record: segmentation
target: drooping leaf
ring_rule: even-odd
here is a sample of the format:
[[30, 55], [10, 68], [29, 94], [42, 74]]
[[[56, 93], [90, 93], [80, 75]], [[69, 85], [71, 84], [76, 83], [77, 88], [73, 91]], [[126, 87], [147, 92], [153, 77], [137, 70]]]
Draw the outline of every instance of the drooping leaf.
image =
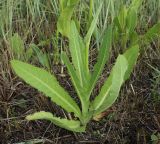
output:
[[56, 125], [71, 131], [80, 132], [84, 132], [85, 130], [85, 128], [83, 127], [81, 127], [81, 125], [80, 121], [73, 120], [63, 119], [53, 116], [53, 114], [49, 112], [41, 111], [39, 112], [37, 112], [31, 115], [29, 115], [25, 118], [28, 120], [37, 120], [41, 119], [48, 120], [52, 122]]
[[107, 60], [108, 60], [111, 46], [112, 40], [112, 26], [109, 26], [107, 30], [106, 31], [105, 35], [104, 35], [102, 43], [99, 51], [98, 58], [97, 62], [94, 67], [92, 76], [91, 77], [89, 89], [89, 96], [94, 87], [99, 77], [102, 72]]
[[67, 111], [69, 112], [73, 112], [79, 117], [82, 115], [78, 106], [75, 102], [64, 89], [60, 86], [55, 77], [46, 71], [42, 69], [31, 65], [26, 63], [15, 60], [12, 60], [11, 63], [12, 66], [17, 75], [21, 78], [27, 83], [41, 92], [43, 92], [46, 96], [50, 97], [52, 101], [59, 105]]
[[136, 45], [130, 48], [123, 54], [127, 60], [128, 62], [128, 67], [124, 77], [124, 80], [127, 80], [129, 78], [135, 64], [137, 60], [139, 53], [139, 47], [140, 46]]
[[96, 115], [102, 112], [108, 108], [114, 103], [117, 98], [121, 87], [124, 81], [124, 76], [126, 72], [128, 65], [126, 58], [122, 55], [119, 55], [117, 59], [115, 64], [110, 75], [104, 84], [98, 96], [96, 97], [91, 106], [91, 110], [95, 111], [94, 112], [94, 115]]

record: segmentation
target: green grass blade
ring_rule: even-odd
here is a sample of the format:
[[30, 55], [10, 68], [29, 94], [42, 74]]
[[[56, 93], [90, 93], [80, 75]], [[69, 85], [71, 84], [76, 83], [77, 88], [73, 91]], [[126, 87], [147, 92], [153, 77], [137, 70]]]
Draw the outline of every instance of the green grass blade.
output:
[[100, 93], [95, 99], [92, 104], [91, 109], [92, 110], [94, 111], [94, 115], [96, 115], [102, 112], [108, 108], [114, 103], [117, 98], [122, 84], [123, 84], [124, 80], [124, 76], [127, 69], [128, 65], [126, 58], [122, 55], [120, 55], [117, 59], [117, 60], [108, 79], [107, 80], [104, 84], [100, 92]]
[[93, 73], [91, 77], [89, 89], [89, 96], [94, 87], [99, 77], [102, 72], [107, 60], [108, 60], [111, 46], [112, 40], [112, 26], [109, 26], [107, 30], [106, 31], [105, 36], [104, 34], [102, 45], [101, 45], [99, 53], [97, 62], [95, 66], [94, 67]]
[[25, 80], [25, 82], [29, 84], [33, 87], [37, 89], [41, 92], [43, 92], [46, 96], [50, 97], [52, 101], [59, 105], [67, 111], [69, 112], [73, 112], [79, 117], [82, 115], [78, 106], [75, 102], [64, 89], [60, 86], [55, 77], [46, 71], [42, 69], [31, 65], [26, 63], [15, 60], [12, 60], [11, 63], [12, 66], [17, 75], [24, 80]]
[[53, 114], [49, 112], [41, 111], [39, 112], [37, 112], [31, 115], [29, 115], [25, 118], [28, 120], [37, 120], [41, 119], [48, 120], [52, 122], [56, 125], [60, 127], [64, 128], [71, 131], [80, 132], [84, 132], [85, 130], [85, 128], [83, 127], [81, 127], [80, 121], [73, 120], [63, 119], [62, 119], [58, 117], [53, 116]]

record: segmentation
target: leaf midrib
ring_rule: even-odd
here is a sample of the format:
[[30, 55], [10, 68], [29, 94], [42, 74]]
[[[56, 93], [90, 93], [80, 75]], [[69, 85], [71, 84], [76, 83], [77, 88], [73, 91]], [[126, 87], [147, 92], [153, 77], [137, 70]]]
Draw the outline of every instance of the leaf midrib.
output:
[[[76, 113], [77, 110], [64, 99], [55, 91], [52, 91], [54, 90], [45, 83], [37, 77], [30, 73], [29, 73], [23, 69], [17, 67], [17, 69], [18, 69], [27, 74], [31, 76], [32, 77], [33, 77], [43, 85], [47, 87], [53, 94], [57, 95], [59, 99], [60, 99], [69, 106], [71, 107], [69, 108], [72, 108]], [[41, 91], [41, 90], [40, 89], [40, 91]], [[51, 96], [51, 98], [52, 98], [52, 97]]]

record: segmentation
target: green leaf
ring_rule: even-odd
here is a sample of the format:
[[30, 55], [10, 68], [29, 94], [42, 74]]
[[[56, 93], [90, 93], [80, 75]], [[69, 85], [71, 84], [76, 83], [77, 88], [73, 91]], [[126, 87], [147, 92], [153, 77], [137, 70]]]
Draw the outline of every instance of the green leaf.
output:
[[126, 26], [126, 20], [128, 8], [127, 10], [126, 6], [123, 5], [121, 8], [121, 9], [118, 16], [118, 20], [122, 31], [124, 31]]
[[123, 54], [127, 60], [128, 62], [128, 68], [125, 74], [124, 80], [127, 80], [129, 78], [134, 66], [136, 63], [139, 53], [139, 47], [140, 46], [136, 45], [134, 46], [129, 49]]
[[102, 112], [108, 108], [114, 103], [117, 98], [122, 84], [123, 84], [124, 80], [124, 76], [126, 72], [128, 65], [126, 58], [122, 55], [121, 55], [119, 56], [118, 56], [117, 60], [108, 79], [107, 80], [104, 84], [98, 96], [96, 97], [91, 106], [91, 110], [94, 111], [94, 115], [96, 115]]
[[22, 41], [21, 37], [17, 34], [19, 33], [16, 33], [11, 37], [10, 42], [11, 48], [13, 53], [15, 56], [15, 58], [19, 58], [17, 59], [24, 58], [22, 57], [25, 51], [23, 39]]
[[154, 141], [158, 141], [160, 139], [154, 134], [151, 135], [151, 140]]
[[71, 19], [74, 9], [78, 3], [80, 1], [78, 0], [74, 0], [69, 3], [71, 4], [67, 6], [66, 5], [66, 4], [63, 3], [65, 2], [61, 2], [64, 4], [61, 5], [65, 5], [66, 6], [63, 10], [62, 11], [57, 23], [57, 28], [60, 33], [65, 36], [68, 37], [68, 35], [70, 31], [70, 27]]
[[81, 0], [68, 0], [68, 3], [66, 4], [71, 5], [75, 5]]
[[104, 3], [101, 3], [97, 11], [91, 24], [89, 29], [85, 38], [85, 43], [86, 41], [87, 45], [89, 45], [91, 37], [96, 27], [98, 20], [98, 18], [102, 8], [102, 4]]
[[48, 58], [47, 54], [42, 52], [42, 50], [41, 50], [36, 46], [38, 45], [32, 44], [31, 43], [30, 48], [32, 48], [34, 52], [37, 56], [39, 62], [42, 66], [48, 68], [46, 69], [50, 69], [49, 59]]
[[137, 11], [136, 13], [135, 9], [129, 9], [128, 12], [126, 19], [126, 20], [128, 31], [131, 35], [132, 33], [136, 27], [137, 23]]
[[120, 32], [121, 34], [122, 30], [118, 17], [115, 17], [113, 23], [114, 23], [114, 27], [117, 27], [118, 31], [119, 34]]
[[69, 74], [71, 77], [72, 82], [80, 99], [82, 106], [82, 111], [84, 112], [88, 111], [89, 101], [85, 95], [84, 90], [85, 92], [85, 87], [82, 88], [79, 82], [79, 80], [74, 69], [74, 68], [70, 62], [67, 56], [63, 51], [62, 54], [62, 59], [64, 63], [67, 67], [67, 69], [69, 73]]
[[82, 115], [78, 106], [75, 102], [64, 89], [60, 86], [55, 77], [46, 71], [42, 69], [31, 65], [26, 63], [15, 60], [12, 60], [11, 63], [12, 66], [17, 75], [24, 80], [25, 80], [25, 82], [29, 84], [33, 87], [37, 89], [41, 92], [43, 92], [46, 96], [50, 97], [52, 101], [59, 105], [67, 111], [69, 112], [73, 112], [79, 117]]
[[139, 44], [140, 40], [140, 36], [138, 35], [136, 31], [132, 31], [134, 32], [130, 33], [130, 46], [135, 46], [133, 45]]
[[65, 7], [66, 9], [68, 0], [59, 0], [59, 3], [61, 11], [65, 10], [64, 9]]
[[130, 8], [134, 8], [137, 12], [138, 10], [141, 5], [143, 0], [132, 0], [132, 2], [130, 6]]
[[86, 68], [85, 61], [85, 56], [84, 54], [85, 46], [81, 37], [80, 36], [76, 27], [76, 25], [74, 21], [71, 22], [71, 27], [69, 37], [69, 46], [71, 54], [72, 60], [72, 62], [76, 70], [77, 75], [79, 79], [81, 86], [84, 87], [84, 86], [87, 82], [88, 76], [88, 68]]
[[143, 38], [147, 40], [149, 43], [158, 36], [160, 36], [160, 23], [155, 24], [152, 28], [150, 28], [147, 32], [147, 33], [143, 35]]
[[86, 35], [84, 40], [86, 45], [85, 58], [86, 56], [86, 64], [88, 67], [89, 57], [89, 47], [91, 39], [91, 37], [96, 27], [98, 20], [98, 18], [102, 8], [102, 4], [104, 3], [101, 3], [94, 17], [93, 21], [92, 21], [89, 29]]
[[108, 60], [109, 56], [110, 48], [111, 48], [112, 38], [112, 26], [109, 26], [104, 35], [102, 43], [100, 49], [98, 56], [98, 58], [97, 62], [94, 67], [92, 76], [91, 77], [89, 89], [89, 96], [92, 91], [99, 77], [102, 72], [107, 60]]
[[32, 48], [29, 47], [26, 51], [26, 56], [25, 54], [26, 58], [27, 61], [30, 60], [33, 55], [33, 51]]
[[53, 116], [53, 114], [49, 112], [41, 111], [39, 112], [37, 112], [31, 115], [29, 115], [25, 118], [28, 120], [37, 120], [41, 119], [48, 120], [52, 122], [56, 125], [60, 127], [64, 128], [71, 131], [79, 132], [83, 132], [85, 131], [85, 127], [81, 127], [81, 125], [80, 121], [73, 120], [63, 119]]

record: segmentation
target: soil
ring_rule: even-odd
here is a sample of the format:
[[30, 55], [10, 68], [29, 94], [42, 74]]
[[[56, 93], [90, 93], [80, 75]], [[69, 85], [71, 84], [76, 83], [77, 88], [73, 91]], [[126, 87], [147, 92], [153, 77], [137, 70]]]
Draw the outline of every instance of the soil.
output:
[[[105, 116], [97, 122], [92, 120], [88, 125], [87, 129], [85, 133], [75, 133], [62, 129], [47, 121], [40, 120], [32, 122], [25, 121], [25, 116], [34, 112], [42, 110], [51, 112], [57, 115], [62, 117], [67, 116], [66, 112], [65, 112], [54, 104], [47, 98], [45, 96], [29, 86], [16, 77], [11, 71], [1, 71], [0, 78], [0, 143], [4, 144], [21, 143], [19, 142], [30, 143], [63, 144], [95, 144], [147, 144], [151, 143], [151, 135], [160, 132], [160, 102], [154, 102], [154, 99], [152, 95], [152, 82], [151, 80], [153, 77], [151, 69], [147, 64], [147, 59], [141, 59], [138, 63], [130, 80], [126, 82], [121, 91], [119, 98], [116, 102], [110, 109], [105, 112]], [[60, 72], [61, 65], [55, 65], [54, 68], [54, 72], [61, 85], [65, 87], [65, 88], [73, 96], [77, 95], [75, 93], [69, 77], [66, 73], [62, 76]], [[106, 72], [101, 77], [94, 91], [93, 97], [98, 93], [106, 77]]]

